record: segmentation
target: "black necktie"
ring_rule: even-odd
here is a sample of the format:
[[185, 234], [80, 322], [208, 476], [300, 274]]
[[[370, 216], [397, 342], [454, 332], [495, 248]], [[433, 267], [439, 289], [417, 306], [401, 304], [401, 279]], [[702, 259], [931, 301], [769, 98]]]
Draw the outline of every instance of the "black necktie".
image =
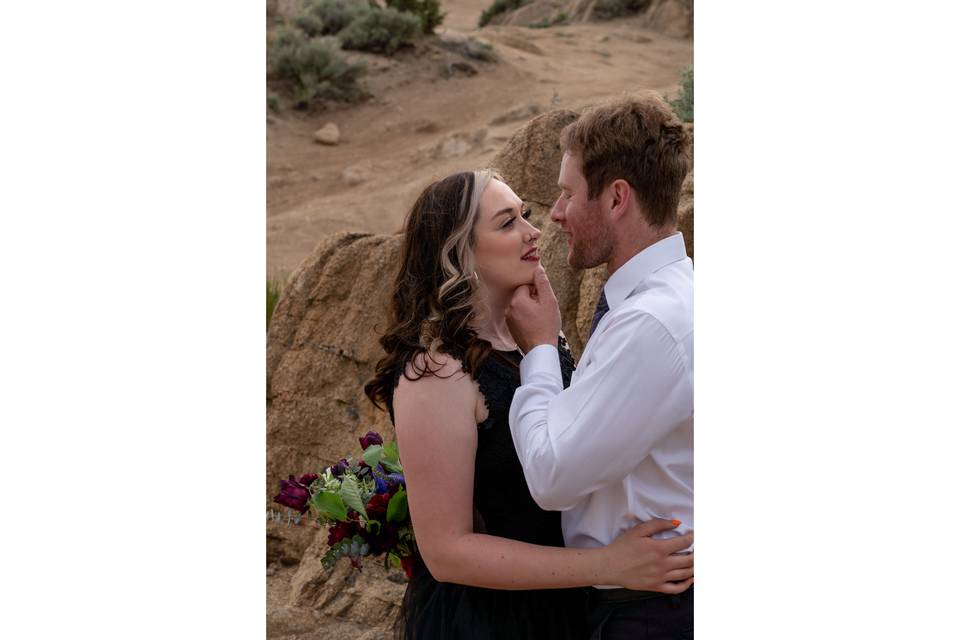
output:
[[602, 317], [608, 312], [609, 308], [604, 290], [602, 290], [597, 303], [590, 330], [588, 336], [588, 340], [592, 335]]

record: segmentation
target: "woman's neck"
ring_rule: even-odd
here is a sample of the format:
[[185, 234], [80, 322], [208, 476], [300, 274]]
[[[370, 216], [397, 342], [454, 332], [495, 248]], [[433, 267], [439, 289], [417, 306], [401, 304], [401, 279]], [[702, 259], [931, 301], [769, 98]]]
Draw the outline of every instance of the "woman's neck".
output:
[[512, 296], [512, 292], [492, 292], [488, 290], [484, 290], [481, 295], [482, 309], [478, 310], [476, 323], [473, 327], [478, 336], [490, 342], [495, 349], [502, 350], [516, 350], [516, 343], [510, 333], [506, 320], [506, 310]]

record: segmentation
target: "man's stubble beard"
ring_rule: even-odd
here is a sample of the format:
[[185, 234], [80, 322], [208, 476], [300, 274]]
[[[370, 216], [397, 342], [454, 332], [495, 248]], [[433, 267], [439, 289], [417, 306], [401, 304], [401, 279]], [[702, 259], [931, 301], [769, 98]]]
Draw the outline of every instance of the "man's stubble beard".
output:
[[609, 262], [613, 251], [613, 231], [608, 224], [599, 229], [593, 237], [572, 244], [568, 258], [568, 263], [572, 268], [580, 270], [589, 269]]

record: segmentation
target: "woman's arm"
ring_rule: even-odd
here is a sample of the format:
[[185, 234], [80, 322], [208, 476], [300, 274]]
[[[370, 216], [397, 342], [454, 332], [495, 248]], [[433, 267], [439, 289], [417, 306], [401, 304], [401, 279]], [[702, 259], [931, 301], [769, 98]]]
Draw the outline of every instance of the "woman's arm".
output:
[[[605, 548], [579, 549], [540, 546], [473, 532], [473, 488], [477, 435], [478, 409], [483, 406], [478, 388], [456, 359], [436, 355], [437, 374], [411, 381], [402, 376], [394, 397], [396, 431], [406, 479], [410, 512], [420, 552], [432, 575], [439, 581], [506, 590], [556, 588], [606, 584], [676, 593], [685, 589], [692, 575], [693, 554], [682, 556], [671, 555], [692, 544], [692, 534], [659, 541], [647, 536], [673, 526], [665, 521], [643, 524]], [[687, 581], [675, 585], [670, 580]]]

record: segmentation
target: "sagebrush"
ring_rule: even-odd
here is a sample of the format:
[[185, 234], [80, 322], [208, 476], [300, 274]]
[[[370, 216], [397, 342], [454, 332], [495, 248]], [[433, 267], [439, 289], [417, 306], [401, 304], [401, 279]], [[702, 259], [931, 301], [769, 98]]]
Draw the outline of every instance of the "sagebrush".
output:
[[565, 22], [568, 18], [567, 14], [562, 11], [552, 16], [544, 17], [542, 20], [528, 24], [528, 27], [537, 29], [542, 28], [548, 28]]
[[693, 122], [694, 116], [694, 78], [693, 65], [689, 65], [681, 74], [681, 88], [678, 98], [674, 100], [669, 100], [669, 103], [678, 117], [684, 122]]
[[345, 28], [359, 16], [372, 10], [370, 5], [359, 3], [355, 0], [311, 0], [305, 5], [303, 13], [294, 19], [294, 24], [311, 37], [337, 34]]
[[646, 9], [650, 4], [651, 0], [597, 0], [593, 8], [592, 17], [601, 20], [607, 20], [636, 14]]
[[349, 101], [364, 97], [366, 93], [358, 84], [358, 80], [365, 72], [365, 64], [348, 62], [342, 57], [338, 40], [332, 37], [309, 38], [301, 30], [284, 27], [277, 31], [268, 49], [268, 61], [272, 75], [284, 84], [292, 96], [296, 107], [304, 108], [317, 99]]
[[266, 284], [267, 312], [267, 327], [268, 329], [275, 308], [280, 298], [282, 291], [282, 284], [280, 280], [272, 279], [268, 278]]
[[491, 6], [484, 10], [478, 22], [478, 27], [486, 26], [493, 18], [501, 14], [514, 10], [530, 3], [533, 0], [494, 0]]
[[366, 51], [376, 53], [391, 54], [404, 45], [412, 43], [421, 32], [420, 19], [416, 16], [389, 8], [381, 10], [374, 10], [360, 15], [337, 35], [344, 49]]
[[441, 24], [446, 14], [441, 13], [439, 0], [386, 0], [387, 7], [417, 16], [420, 20], [422, 33], [427, 34], [433, 34], [435, 28]]

